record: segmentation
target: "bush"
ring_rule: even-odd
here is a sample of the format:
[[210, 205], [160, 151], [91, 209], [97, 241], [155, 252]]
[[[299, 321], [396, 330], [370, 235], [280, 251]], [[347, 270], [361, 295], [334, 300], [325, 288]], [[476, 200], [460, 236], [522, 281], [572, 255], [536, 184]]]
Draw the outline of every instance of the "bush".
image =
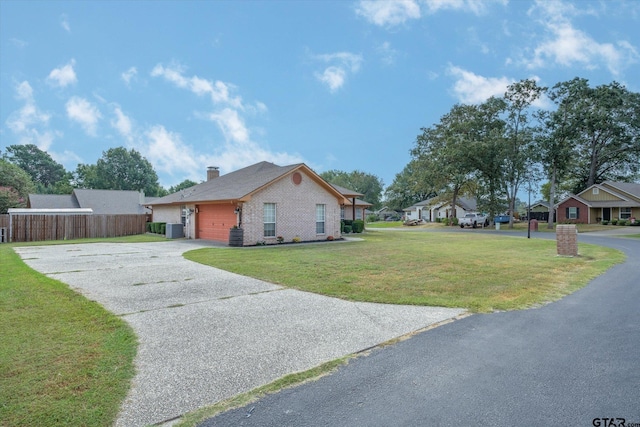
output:
[[607, 220], [602, 220], [601, 223], [601, 225], [608, 225], [609, 223], [609, 221]]
[[372, 222], [377, 222], [379, 219], [377, 215], [375, 214], [368, 214], [366, 218], [367, 222], [371, 223]]
[[147, 231], [151, 233], [158, 234], [166, 234], [166, 223], [164, 222], [149, 222], [151, 223], [147, 223]]
[[613, 226], [617, 225], [618, 220], [617, 219], [613, 219], [612, 221], [611, 219], [611, 225], [615, 225]]
[[445, 226], [449, 226], [450, 224], [450, 220], [449, 218], [445, 218], [441, 221]]
[[628, 224], [626, 220], [620, 219], [622, 220], [619, 220], [617, 225], [620, 226], [626, 226]]
[[292, 241], [293, 243], [297, 243], [301, 242], [301, 238], [297, 236], [293, 238]]
[[159, 234], [165, 235], [166, 233], [166, 223], [160, 223], [160, 230]]
[[352, 226], [350, 225], [344, 225], [343, 228], [343, 232], [344, 234], [348, 234], [352, 232]]
[[364, 221], [362, 220], [354, 220], [352, 224], [352, 229], [354, 233], [362, 233], [364, 230]]
[[459, 224], [457, 216], [456, 218], [455, 216], [452, 220], [454, 226], [457, 226]]

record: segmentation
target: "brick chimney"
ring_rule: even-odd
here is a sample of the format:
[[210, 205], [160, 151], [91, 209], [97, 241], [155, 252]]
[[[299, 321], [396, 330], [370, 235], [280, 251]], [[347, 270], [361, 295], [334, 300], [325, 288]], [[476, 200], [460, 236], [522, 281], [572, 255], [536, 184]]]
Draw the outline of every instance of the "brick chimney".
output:
[[209, 181], [215, 178], [219, 177], [219, 168], [215, 166], [209, 166], [207, 169], [207, 181]]

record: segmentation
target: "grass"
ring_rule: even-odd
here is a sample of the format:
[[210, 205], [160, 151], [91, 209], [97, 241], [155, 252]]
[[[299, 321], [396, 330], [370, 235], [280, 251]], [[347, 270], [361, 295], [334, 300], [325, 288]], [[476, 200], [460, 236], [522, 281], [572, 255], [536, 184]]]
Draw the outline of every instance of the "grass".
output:
[[[126, 396], [134, 373], [133, 361], [137, 346], [135, 334], [125, 322], [96, 303], [88, 300], [61, 282], [51, 279], [29, 268], [12, 249], [16, 244], [1, 244], [0, 249], [0, 341], [0, 426], [111, 426], [116, 419], [121, 403]], [[32, 245], [97, 242], [131, 242], [158, 241], [158, 237], [141, 235], [110, 239], [84, 239], [71, 241], [37, 242], [25, 244]]]
[[360, 242], [283, 245], [250, 249], [227, 250], [223, 251], [207, 248], [187, 252], [184, 257], [197, 262], [297, 289], [349, 300], [399, 304], [423, 305], [465, 308], [475, 312], [521, 309], [553, 301], [578, 289], [613, 265], [624, 261], [624, 254], [613, 249], [583, 244], [579, 244], [580, 257], [570, 258], [556, 256], [556, 241], [540, 239], [527, 239], [483, 234], [370, 231], [360, 235], [365, 240]]

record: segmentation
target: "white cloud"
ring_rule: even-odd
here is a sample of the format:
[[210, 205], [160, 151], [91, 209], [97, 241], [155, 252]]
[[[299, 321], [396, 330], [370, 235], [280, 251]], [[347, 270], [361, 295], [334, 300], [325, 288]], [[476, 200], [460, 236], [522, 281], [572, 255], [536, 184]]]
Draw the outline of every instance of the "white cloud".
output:
[[477, 104], [485, 101], [492, 96], [503, 96], [506, 90], [507, 86], [515, 81], [506, 77], [494, 78], [483, 77], [459, 67], [451, 66], [446, 71], [456, 79], [453, 88], [453, 92], [460, 102], [468, 104]]
[[137, 74], [137, 68], [135, 67], [130, 67], [129, 69], [121, 74], [122, 79], [126, 84], [128, 86], [133, 78], [135, 78]]
[[356, 14], [362, 16], [368, 21], [373, 24], [384, 27], [390, 27], [403, 24], [409, 20], [416, 19], [420, 19], [423, 14], [434, 14], [440, 11], [447, 10], [459, 11], [472, 13], [478, 15], [485, 13], [488, 3], [494, 3], [507, 4], [509, 0], [361, 0], [356, 8]]
[[356, 8], [356, 13], [375, 25], [382, 26], [393, 26], [405, 23], [408, 19], [419, 19], [421, 15], [419, 3], [415, 0], [374, 1], [372, 0], [362, 0]]
[[132, 122], [130, 118], [122, 112], [120, 107], [116, 106], [114, 109], [115, 119], [110, 120], [111, 126], [117, 130], [122, 136], [131, 141], [132, 135]]
[[97, 107], [85, 99], [78, 97], [72, 97], [66, 104], [66, 110], [68, 118], [73, 121], [78, 122], [89, 136], [96, 136], [97, 132], [97, 125], [102, 116]]
[[20, 39], [14, 38], [10, 38], [9, 40], [12, 45], [18, 48], [25, 48], [27, 45], [28, 47], [28, 42], [24, 41]]
[[529, 58], [522, 61], [530, 69], [546, 67], [551, 63], [566, 67], [580, 64], [589, 70], [601, 66], [607, 67], [612, 74], [617, 75], [629, 64], [636, 62], [640, 57], [635, 47], [629, 42], [625, 40], [620, 40], [615, 43], [601, 43], [595, 40], [582, 30], [575, 28], [571, 20], [573, 16], [581, 14], [593, 14], [592, 10], [581, 12], [572, 5], [559, 2], [536, 1], [536, 5], [529, 10], [529, 16], [534, 16], [546, 31], [545, 39], [533, 49], [533, 55]]
[[391, 47], [391, 42], [385, 41], [377, 47], [377, 51], [381, 58], [382, 62], [388, 65], [393, 65], [398, 55], [398, 51]]
[[23, 81], [15, 86], [16, 99], [24, 102], [22, 108], [11, 113], [6, 120], [6, 125], [18, 138], [18, 144], [33, 144], [42, 150], [48, 150], [55, 138], [60, 134], [49, 129], [50, 114], [41, 111], [38, 107], [35, 100], [32, 87], [27, 81]]
[[61, 26], [66, 32], [71, 33], [71, 30], [69, 22], [68, 17], [66, 14], [62, 14], [60, 17], [60, 24]]
[[69, 63], [59, 68], [56, 68], [51, 71], [47, 78], [47, 82], [52, 86], [65, 87], [69, 85], [77, 82], [76, 74], [74, 70], [75, 61], [73, 58]]
[[214, 104], [227, 104], [236, 108], [243, 108], [241, 96], [231, 97], [230, 92], [236, 88], [233, 85], [219, 81], [214, 82], [201, 78], [197, 76], [187, 77], [183, 75], [185, 71], [184, 66], [176, 65], [165, 67], [161, 64], [157, 64], [151, 72], [151, 77], [161, 77], [181, 88], [186, 89], [199, 96], [205, 95], [209, 95]]
[[155, 169], [173, 175], [174, 173], [185, 174], [191, 179], [197, 181], [196, 177], [203, 174], [204, 167], [198, 164], [196, 156], [192, 148], [183, 143], [179, 134], [174, 133], [167, 131], [162, 125], [157, 125], [150, 128], [145, 134], [146, 140], [141, 146], [143, 155], [153, 164]]
[[358, 72], [361, 66], [363, 59], [361, 55], [355, 54], [348, 52], [335, 52], [337, 53], [313, 55], [313, 59], [329, 64], [322, 72], [317, 72], [314, 74], [317, 79], [329, 87], [330, 92], [334, 93], [344, 85], [347, 79], [348, 75]]
[[229, 108], [222, 109], [222, 111], [210, 114], [209, 119], [217, 124], [225, 137], [228, 141], [239, 142], [245, 142], [249, 141], [249, 132], [245, 125], [245, 124], [241, 117], [239, 116], [237, 111]]

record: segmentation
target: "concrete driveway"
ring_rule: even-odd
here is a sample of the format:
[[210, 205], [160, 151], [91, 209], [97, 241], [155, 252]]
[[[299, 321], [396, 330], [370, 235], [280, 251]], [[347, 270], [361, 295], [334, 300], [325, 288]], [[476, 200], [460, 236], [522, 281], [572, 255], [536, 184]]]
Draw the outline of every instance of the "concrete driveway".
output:
[[185, 413], [250, 390], [293, 372], [302, 371], [334, 359], [366, 349], [381, 343], [463, 314], [460, 309], [356, 303], [293, 290], [187, 261], [181, 256], [184, 251], [203, 247], [203, 243], [191, 241], [173, 241], [157, 243], [122, 244], [105, 243], [57, 246], [21, 247], [15, 249], [30, 267], [64, 283], [120, 316], [132, 326], [139, 338], [138, 353], [135, 360], [136, 372], [130, 392], [115, 425], [133, 427], [169, 421]]

